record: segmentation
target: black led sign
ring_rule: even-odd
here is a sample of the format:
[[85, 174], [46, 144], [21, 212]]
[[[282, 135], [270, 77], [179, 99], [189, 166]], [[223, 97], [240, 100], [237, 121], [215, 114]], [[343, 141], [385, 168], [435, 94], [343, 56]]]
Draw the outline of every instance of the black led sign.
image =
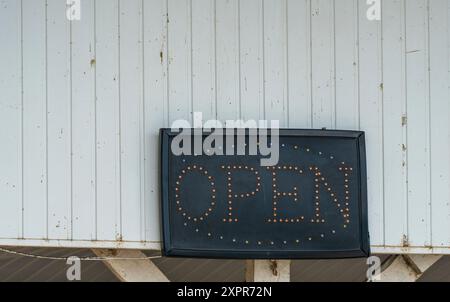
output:
[[[366, 166], [364, 133], [353, 131], [304, 130], [279, 130], [277, 141], [271, 135], [265, 140], [246, 131], [240, 139], [237, 133], [228, 141], [223, 133], [224, 150], [237, 150], [239, 142], [245, 142], [243, 151], [234, 155], [207, 154], [203, 152], [190, 154], [173, 152], [172, 144], [179, 134], [168, 129], [161, 129], [161, 171], [164, 256], [206, 257], [210, 258], [297, 259], [366, 257], [369, 253], [369, 241], [367, 220]], [[278, 162], [271, 166], [261, 166], [261, 159], [270, 157], [267, 153], [251, 155], [251, 143], [264, 144], [272, 147], [275, 140], [279, 148]], [[211, 133], [196, 134], [192, 131], [189, 148], [195, 149], [195, 142], [205, 142]]]

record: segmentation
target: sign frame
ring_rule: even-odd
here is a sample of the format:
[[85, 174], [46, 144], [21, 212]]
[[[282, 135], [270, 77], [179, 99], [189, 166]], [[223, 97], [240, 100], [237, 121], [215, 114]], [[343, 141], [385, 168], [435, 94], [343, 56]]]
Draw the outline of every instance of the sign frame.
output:
[[[359, 219], [360, 243], [359, 249], [331, 250], [322, 251], [278, 250], [251, 250], [247, 251], [239, 250], [221, 250], [209, 249], [205, 250], [191, 249], [185, 249], [173, 248], [171, 240], [169, 198], [169, 154], [170, 150], [169, 143], [170, 138], [176, 136], [180, 132], [175, 132], [168, 128], [160, 128], [160, 154], [161, 216], [161, 230], [163, 242], [162, 247], [162, 254], [167, 257], [211, 258], [212, 259], [331, 259], [362, 258], [370, 256], [370, 237], [368, 227], [367, 171], [366, 164], [365, 131], [337, 130], [293, 129], [279, 129], [279, 136], [320, 137], [347, 138], [355, 139], [358, 146], [357, 154], [358, 154], [359, 187], [358, 198]], [[202, 129], [204, 136], [212, 132]], [[194, 129], [191, 129], [191, 133], [194, 133]]]

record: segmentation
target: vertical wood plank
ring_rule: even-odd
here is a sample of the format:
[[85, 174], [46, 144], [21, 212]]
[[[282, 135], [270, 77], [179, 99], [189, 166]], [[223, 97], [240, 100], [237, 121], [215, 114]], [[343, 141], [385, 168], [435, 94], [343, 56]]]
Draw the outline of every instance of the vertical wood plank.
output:
[[450, 74], [450, 23], [449, 16], [450, 2], [445, 0], [434, 0], [430, 2], [430, 16], [429, 20], [430, 38], [430, 49], [429, 53], [430, 59], [430, 139], [431, 143], [430, 148], [431, 168], [431, 192], [432, 202], [431, 207], [432, 223], [431, 227], [432, 233], [432, 246], [450, 246], [450, 237], [449, 233], [450, 227], [450, 162], [449, 158], [450, 150], [450, 125], [449, 121], [450, 117]]
[[359, 126], [358, 71], [358, 11], [357, 0], [345, 0], [336, 2], [335, 11], [335, 44], [336, 84], [336, 127], [339, 129], [358, 130]]
[[247, 1], [239, 1], [240, 9], [240, 75], [241, 115], [243, 120], [255, 119], [258, 120], [264, 117], [264, 94], [263, 55], [263, 31], [262, 0], [249, 0]]
[[287, 74], [288, 96], [288, 113], [289, 127], [296, 128], [310, 128], [312, 125], [311, 112], [311, 63], [310, 65], [311, 45], [311, 12], [310, 1], [306, 0], [287, 0], [287, 7], [287, 66], [288, 70]]
[[146, 216], [145, 222], [146, 228], [146, 240], [153, 241], [159, 241], [160, 236], [159, 223], [159, 190], [160, 186], [159, 165], [159, 155], [160, 151], [159, 142], [159, 128], [168, 126], [168, 114], [167, 73], [168, 61], [167, 38], [167, 6], [166, 0], [159, 0], [149, 3], [144, 1], [144, 51], [145, 55], [144, 68], [145, 124], [145, 172], [146, 206], [145, 210]]
[[202, 112], [204, 120], [215, 119], [216, 115], [215, 92], [215, 6], [214, 1], [205, 0], [192, 1], [192, 85], [193, 107], [193, 112]]
[[223, 123], [227, 120], [234, 120], [240, 118], [240, 86], [239, 57], [239, 8], [237, 0], [216, 0], [216, 53], [217, 83], [217, 118]]
[[408, 131], [408, 186], [409, 244], [416, 246], [430, 246], [430, 232], [431, 228], [430, 213], [430, 133], [430, 122], [429, 117], [430, 113], [429, 76], [428, 68], [429, 52], [428, 15], [427, 0], [407, 0], [406, 5], [406, 45], [407, 67], [407, 93]]
[[169, 124], [178, 119], [184, 119], [192, 122], [192, 83], [191, 79], [192, 75], [191, 38], [191, 0], [169, 0], [168, 5], [168, 25], [169, 69], [168, 73], [169, 91]]
[[334, 30], [334, 1], [324, 0], [311, 0], [311, 22], [312, 26], [311, 30], [312, 44], [312, 84], [313, 92], [312, 96], [313, 124], [314, 128], [335, 128], [335, 79]]
[[287, 127], [289, 122], [288, 120], [287, 81], [287, 35], [286, 12], [287, 14], [286, 0], [279, 1], [277, 0], [264, 0], [264, 58], [265, 66], [264, 70], [265, 82], [264, 90], [265, 94], [265, 111], [267, 120], [279, 120], [281, 127]]
[[366, 145], [370, 146], [367, 151], [368, 197], [368, 204], [370, 216], [369, 222], [369, 226], [371, 238], [371, 244], [377, 245], [384, 243], [384, 231], [383, 227], [384, 221], [383, 176], [383, 104], [381, 88], [382, 78], [381, 66], [382, 62], [381, 41], [381, 22], [368, 20], [366, 14], [368, 7], [365, 0], [359, 0], [359, 81], [360, 91], [359, 95], [360, 111], [360, 129], [366, 132]]
[[46, 89], [47, 85], [46, 78], [46, 7], [45, 0], [23, 0], [23, 147], [24, 151], [23, 158], [23, 192], [24, 238], [41, 239], [47, 236], [47, 164], [46, 160], [47, 144], [46, 131], [47, 133], [46, 104], [47, 96]]
[[385, 244], [392, 246], [402, 246], [407, 235], [407, 210], [406, 175], [407, 169], [406, 162], [407, 144], [405, 126], [401, 119], [406, 115], [406, 80], [405, 65], [406, 61], [405, 46], [405, 18], [404, 14], [405, 0], [395, 0], [383, 3], [382, 11], [383, 23], [383, 88], [384, 148], [384, 184], [385, 208], [384, 212]]
[[120, 90], [121, 112], [120, 118], [121, 128], [121, 170], [122, 200], [121, 215], [123, 240], [138, 241], [144, 237], [141, 235], [144, 211], [143, 206], [144, 194], [141, 190], [143, 189], [143, 149], [144, 145], [143, 118], [144, 111], [143, 104], [143, 67], [142, 14], [142, 0], [120, 0]]
[[2, 146], [0, 150], [0, 193], [1, 199], [0, 203], [1, 207], [0, 214], [0, 237], [13, 238], [22, 237], [22, 117], [22, 57], [21, 34], [22, 30], [21, 26], [22, 22], [21, 15], [21, 2], [14, 0], [7, 0], [1, 2], [0, 15], [0, 35], [2, 38], [2, 43], [0, 55], [0, 120], [4, 126], [0, 130], [0, 139]]
[[72, 225], [72, 233], [73, 239], [91, 240], [96, 238], [96, 122], [96, 94], [95, 75], [96, 71], [95, 56], [95, 5], [94, 0], [81, 1], [81, 21], [72, 21], [72, 39], [71, 48], [72, 68], [71, 72], [72, 84], [72, 173], [73, 179], [72, 184], [73, 188]]
[[96, 166], [97, 180], [97, 240], [113, 240], [121, 238], [121, 217], [120, 213], [121, 205], [120, 135], [120, 106], [119, 83], [120, 79], [119, 68], [119, 0], [96, 0], [95, 16], [96, 24], [96, 56], [95, 60], [96, 76], [96, 118], [97, 130], [96, 153], [97, 161]]
[[72, 145], [71, 124], [72, 120], [71, 113], [72, 104], [71, 87], [71, 68], [70, 47], [71, 27], [70, 23], [66, 18], [66, 1], [48, 0], [47, 5], [47, 67], [48, 111], [47, 115], [48, 123], [48, 219], [48, 237], [54, 239], [71, 239], [72, 191], [71, 159]]

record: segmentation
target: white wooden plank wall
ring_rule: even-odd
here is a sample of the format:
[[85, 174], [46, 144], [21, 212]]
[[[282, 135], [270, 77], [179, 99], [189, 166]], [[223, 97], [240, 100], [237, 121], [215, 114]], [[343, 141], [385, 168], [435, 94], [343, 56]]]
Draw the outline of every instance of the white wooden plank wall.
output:
[[381, 2], [382, 17], [380, 21], [367, 20], [367, 0], [81, 0], [81, 20], [67, 21], [65, 0], [0, 0], [0, 244], [102, 247], [159, 248], [159, 221], [158, 130], [179, 118], [191, 120], [193, 111], [202, 111], [205, 119], [279, 119], [283, 127], [300, 128], [359, 129], [366, 131], [371, 241], [375, 252], [450, 253], [450, 91], [450, 0], [385, 0]]

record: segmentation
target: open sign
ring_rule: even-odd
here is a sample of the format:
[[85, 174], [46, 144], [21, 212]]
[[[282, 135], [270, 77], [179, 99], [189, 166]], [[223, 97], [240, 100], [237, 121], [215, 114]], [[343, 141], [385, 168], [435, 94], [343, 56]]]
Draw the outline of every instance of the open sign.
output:
[[[162, 188], [162, 205], [164, 252], [166, 256], [178, 256], [224, 258], [338, 258], [368, 256], [369, 250], [367, 219], [367, 208], [364, 133], [349, 131], [303, 130], [280, 130], [277, 140], [279, 144], [279, 163], [272, 166], [260, 166], [261, 154], [251, 155], [174, 155], [169, 148], [177, 133], [164, 128], [161, 132]], [[246, 147], [253, 140], [248, 132], [245, 136]], [[234, 140], [224, 140], [234, 146]], [[203, 140], [208, 134], [202, 134]], [[270, 138], [265, 143], [271, 144]]]

